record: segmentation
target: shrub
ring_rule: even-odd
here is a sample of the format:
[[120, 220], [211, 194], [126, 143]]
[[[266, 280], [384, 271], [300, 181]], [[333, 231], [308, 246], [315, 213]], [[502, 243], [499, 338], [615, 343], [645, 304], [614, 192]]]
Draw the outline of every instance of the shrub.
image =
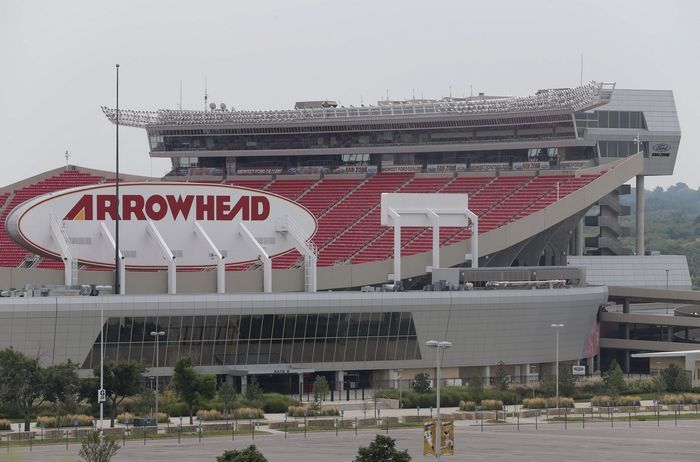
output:
[[223, 414], [219, 411], [215, 409], [211, 409], [209, 410], [199, 410], [196, 414], [198, 420], [209, 421], [223, 420]]
[[117, 417], [117, 422], [121, 424], [125, 424], [128, 422], [127, 421], [132, 424], [135, 418], [135, 415], [129, 412], [123, 412], [125, 413], [118, 414]]
[[541, 398], [525, 398], [527, 399], [523, 399], [523, 407], [527, 409], [544, 409], [545, 407], [545, 399]]
[[614, 399], [610, 396], [606, 395], [601, 395], [597, 396], [594, 396], [591, 400], [591, 406], [608, 407], [609, 403], [612, 405], [616, 404], [615, 403]]
[[641, 398], [638, 396], [632, 396], [626, 395], [628, 396], [622, 396], [615, 398], [614, 403], [618, 406], [628, 406], [639, 405]]
[[255, 445], [252, 445], [247, 448], [240, 450], [234, 450], [226, 451], [220, 456], [216, 458], [216, 462], [268, 462], [264, 455], [258, 451]]
[[0, 419], [0, 430], [11, 430], [11, 421], [6, 419]]
[[77, 414], [75, 415], [68, 415], [62, 416], [58, 419], [54, 416], [37, 416], [37, 425], [39, 426], [43, 425], [44, 428], [57, 428], [58, 426], [73, 427], [76, 423], [78, 427], [92, 426], [93, 422], [93, 417], [81, 414]]
[[260, 419], [264, 418], [264, 411], [259, 408], [255, 408], [244, 407], [234, 410], [233, 414], [235, 418], [239, 419], [243, 419], [250, 418]]
[[691, 404], [700, 403], [700, 393], [684, 393], [684, 397], [686, 405], [687, 404]]
[[[572, 398], [559, 396], [559, 408], [574, 408], [574, 401]], [[557, 408], [557, 401], [556, 397], [552, 398], [548, 398], [546, 401], [548, 408]]]
[[70, 415], [64, 416], [65, 421], [69, 423], [69, 425], [74, 426], [77, 422], [77, 425], [82, 427], [87, 426], [93, 426], [93, 417], [88, 415], [78, 414], [80, 415]]
[[481, 410], [502, 410], [503, 408], [503, 402], [499, 400], [492, 400], [488, 399], [490, 400], [482, 400], [480, 406]]
[[459, 409], [462, 411], [474, 411], [476, 408], [476, 404], [472, 401], [460, 401], [459, 404]]
[[652, 393], [656, 391], [656, 386], [653, 380], [654, 379], [646, 378], [644, 379], [638, 379], [632, 380], [627, 382], [627, 393]]
[[304, 417], [306, 411], [306, 417], [321, 416], [336, 416], [340, 415], [338, 408], [334, 407], [330, 407], [318, 408], [303, 406], [290, 406], [287, 410], [289, 416], [294, 417]]
[[56, 428], [57, 426], [57, 421], [56, 417], [52, 416], [38, 416], [36, 420], [36, 422], [37, 426], [41, 427], [42, 426], [45, 428]]
[[660, 402], [663, 404], [667, 405], [684, 404], [685, 402], [685, 398], [683, 394], [672, 394], [668, 393], [670, 394], [666, 394], [661, 398]]
[[263, 396], [262, 401], [262, 407], [265, 412], [270, 413], [281, 413], [285, 412], [289, 406], [297, 405], [296, 401], [286, 396], [276, 393], [268, 393]]
[[100, 434], [100, 431], [96, 430], [91, 430], [83, 440], [78, 454], [81, 459], [90, 462], [109, 462], [118, 451], [120, 446], [115, 439]]

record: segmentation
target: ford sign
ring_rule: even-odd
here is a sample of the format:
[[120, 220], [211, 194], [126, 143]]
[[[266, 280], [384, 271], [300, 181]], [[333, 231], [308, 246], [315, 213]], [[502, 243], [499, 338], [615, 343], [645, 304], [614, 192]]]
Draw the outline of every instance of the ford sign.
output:
[[670, 152], [671, 150], [671, 145], [667, 143], [658, 143], [653, 145], [652, 151], [659, 152]]
[[317, 225], [315, 217], [304, 207], [281, 196], [263, 191], [226, 185], [170, 182], [150, 183], [121, 183], [117, 202], [114, 183], [63, 190], [34, 198], [16, 207], [8, 216], [6, 226], [11, 237], [22, 246], [36, 253], [61, 258], [60, 247], [52, 235], [51, 223], [61, 223], [63, 236], [70, 244], [71, 255], [82, 263], [100, 266], [114, 267], [114, 250], [109, 237], [114, 236], [117, 216], [120, 224], [120, 246], [128, 268], [161, 268], [166, 266], [161, 252], [149, 232], [151, 222], [176, 258], [178, 268], [198, 268], [216, 265], [207, 239], [202, 239], [200, 227], [225, 258], [226, 265], [257, 260], [259, 252], [247, 241], [242, 224], [271, 257], [294, 249], [294, 240], [278, 227], [280, 219], [295, 223], [298, 232], [308, 240], [315, 234]]

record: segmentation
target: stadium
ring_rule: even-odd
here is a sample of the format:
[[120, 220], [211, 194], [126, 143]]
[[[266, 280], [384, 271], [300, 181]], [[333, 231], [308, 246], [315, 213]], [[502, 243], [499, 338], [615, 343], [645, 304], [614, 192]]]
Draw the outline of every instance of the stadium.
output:
[[[684, 259], [658, 263], [658, 256], [644, 257], [644, 177], [672, 174], [681, 137], [672, 91], [617, 89], [614, 84], [593, 82], [573, 88], [545, 89], [526, 97], [476, 96], [430, 100], [383, 101], [371, 106], [340, 107], [333, 101], [302, 101], [289, 111], [242, 111], [211, 103], [206, 110], [145, 111], [101, 108], [112, 124], [146, 130], [150, 156], [172, 159], [172, 170], [162, 178], [141, 177], [72, 166], [48, 171], [0, 189], [0, 289], [0, 348], [11, 346], [50, 364], [72, 359], [87, 376], [99, 362], [103, 330], [106, 360], [146, 362], [149, 376], [170, 377], [176, 358], [189, 355], [197, 367], [244, 390], [252, 375], [267, 390], [301, 394], [319, 373], [326, 376], [335, 391], [388, 385], [435, 367], [428, 340], [447, 339], [454, 345], [443, 355], [444, 377], [450, 384], [491, 377], [491, 368], [503, 361], [513, 381], [528, 382], [550, 372], [556, 360], [585, 365], [592, 374], [610, 357], [620, 357], [627, 371], [649, 365], [630, 361], [630, 352], [679, 350], [692, 341], [687, 328], [700, 325], [696, 315], [681, 320], [628, 318], [630, 303], [662, 300], [665, 292], [649, 294], [622, 290], [604, 275], [627, 258], [642, 258], [619, 272], [638, 286], [672, 289], [690, 289], [690, 280]], [[630, 231], [618, 223], [631, 209], [619, 201], [637, 180], [635, 252], [619, 243]], [[662, 325], [669, 337], [648, 343], [635, 337], [628, 323]], [[645, 280], [633, 275], [655, 265], [661, 269]], [[685, 339], [670, 346], [663, 340], [676, 341], [673, 328], [685, 329]], [[622, 329], [627, 337], [606, 340], [601, 334]], [[552, 324], [563, 324], [556, 354]], [[617, 317], [609, 308], [615, 302], [626, 308]]]

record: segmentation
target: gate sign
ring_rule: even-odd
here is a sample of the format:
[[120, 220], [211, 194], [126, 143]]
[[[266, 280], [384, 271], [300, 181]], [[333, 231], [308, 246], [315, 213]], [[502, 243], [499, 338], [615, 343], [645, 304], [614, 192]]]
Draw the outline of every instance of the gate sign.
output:
[[[210, 246], [197, 230], [197, 223], [225, 258], [226, 265], [257, 260], [260, 252], [250, 245], [242, 230], [244, 225], [269, 256], [279, 255], [294, 249], [294, 240], [285, 232], [279, 232], [281, 219], [293, 224], [304, 238], [311, 239], [317, 228], [316, 219], [306, 208], [281, 196], [263, 191], [226, 185], [172, 182], [120, 183], [119, 218], [120, 246], [127, 268], [161, 268], [167, 265], [150, 229], [151, 221], [176, 259], [177, 268], [198, 268], [216, 265], [216, 261]], [[115, 236], [117, 204], [114, 184], [103, 184], [58, 191], [34, 198], [16, 207], [9, 215], [6, 222], [8, 233], [19, 244], [36, 253], [61, 257], [60, 247], [52, 235], [51, 224], [53, 220], [61, 223], [73, 257], [82, 263], [114, 268], [114, 248], [103, 228], [103, 222], [111, 236]]]

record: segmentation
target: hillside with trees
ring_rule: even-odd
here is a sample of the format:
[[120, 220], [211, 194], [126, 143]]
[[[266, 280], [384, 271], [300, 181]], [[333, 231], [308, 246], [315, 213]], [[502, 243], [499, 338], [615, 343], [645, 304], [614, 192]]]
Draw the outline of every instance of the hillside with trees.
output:
[[[678, 183], [665, 190], [661, 187], [645, 192], [645, 249], [650, 250], [655, 250], [665, 254], [673, 254], [686, 255], [694, 289], [700, 289], [700, 189], [691, 189], [686, 183]], [[622, 204], [631, 205], [632, 215], [621, 219], [621, 224], [631, 227], [631, 236], [623, 240], [623, 245], [629, 248], [634, 248], [635, 223], [635, 191], [632, 187], [632, 193], [621, 198]]]

